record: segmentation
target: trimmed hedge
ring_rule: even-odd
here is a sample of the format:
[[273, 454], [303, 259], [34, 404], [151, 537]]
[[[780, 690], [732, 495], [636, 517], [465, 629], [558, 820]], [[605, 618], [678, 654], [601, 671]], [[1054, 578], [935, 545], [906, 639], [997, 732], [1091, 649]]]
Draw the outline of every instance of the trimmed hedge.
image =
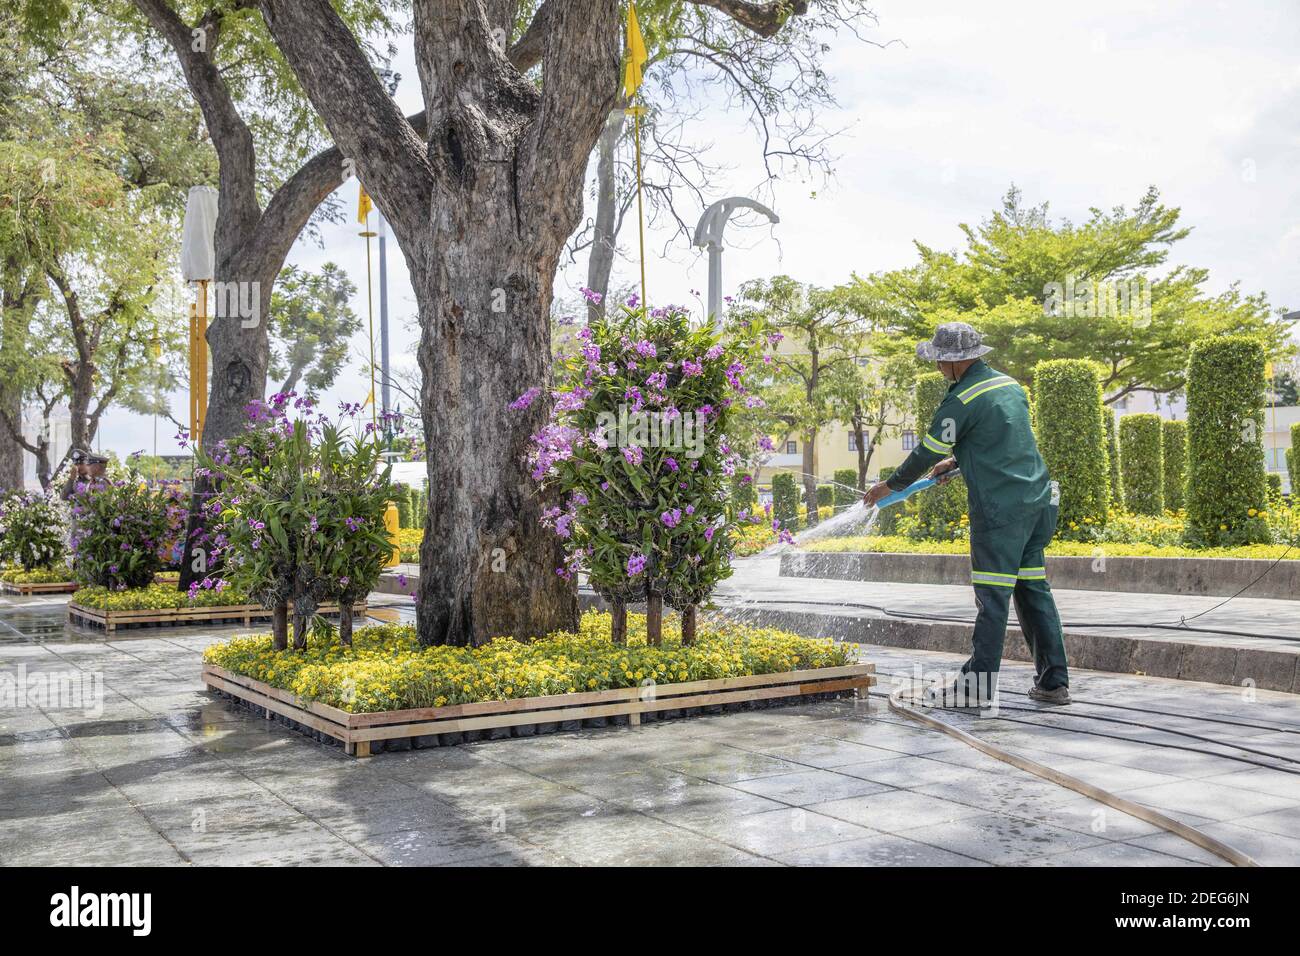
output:
[[839, 469], [834, 472], [833, 479], [835, 483], [833, 487], [833, 505], [837, 513], [844, 510], [860, 500], [861, 495], [856, 492], [857, 480], [857, 469]]
[[1050, 478], [1060, 484], [1059, 535], [1078, 538], [1089, 526], [1104, 525], [1110, 500], [1110, 468], [1103, 414], [1102, 393], [1097, 365], [1085, 360], [1059, 359], [1040, 361], [1033, 370], [1039, 450], [1046, 464]]
[[1118, 508], [1124, 508], [1122, 485], [1120, 476], [1121, 460], [1120, 456], [1115, 412], [1111, 408], [1104, 406], [1102, 411], [1103, 423], [1106, 435], [1106, 445], [1109, 462], [1110, 494], [1111, 505]]
[[408, 487], [401, 484], [396, 484], [393, 489], [394, 501], [398, 511], [398, 529], [404, 529], [412, 527], [412, 516], [411, 501]]
[[1290, 479], [1291, 495], [1300, 495], [1300, 421], [1290, 425], [1290, 447], [1286, 451], [1286, 463]]
[[834, 490], [832, 485], [818, 485], [816, 488], [817, 504], [817, 508], [832, 507], [834, 503]]
[[[942, 540], [953, 540], [962, 533], [961, 518], [967, 513], [968, 505], [965, 481], [959, 477], [941, 486], [935, 486], [912, 497], [905, 507], [917, 518], [912, 530], [916, 535]], [[937, 409], [947, 394], [949, 383], [940, 372], [929, 372], [916, 376], [914, 410], [916, 436], [918, 441], [929, 427]]]
[[1266, 472], [1267, 493], [1269, 508], [1277, 507], [1283, 503], [1282, 478], [1281, 473], [1271, 472]]
[[772, 519], [781, 523], [782, 528], [793, 532], [798, 529], [799, 493], [793, 475], [789, 473], [776, 473], [772, 479]]
[[1176, 512], [1184, 508], [1186, 503], [1185, 494], [1187, 455], [1187, 433], [1186, 422], [1181, 420], [1162, 420], [1163, 489], [1165, 509]]
[[[885, 509], [879, 513], [874, 531], [875, 534], [884, 535], [897, 535], [898, 520], [905, 512], [905, 507], [892, 507]], [[884, 466], [879, 469], [879, 480], [886, 480], [898, 469], [894, 466]]]
[[757, 493], [752, 476], [748, 473], [737, 472], [732, 479], [730, 492], [732, 505], [737, 511], [744, 510], [753, 511], [757, 504]]
[[1234, 335], [1198, 340], [1191, 348], [1187, 378], [1188, 435], [1187, 532], [1189, 542], [1202, 546], [1226, 546], [1270, 541], [1268, 524], [1257, 513], [1268, 506], [1263, 445], [1265, 378], [1265, 349], [1261, 342], [1249, 336]]
[[1120, 420], [1119, 435], [1122, 465], [1121, 470], [1126, 507], [1135, 514], [1160, 515], [1164, 510], [1162, 420], [1159, 415], [1152, 413], [1141, 413], [1123, 416]]

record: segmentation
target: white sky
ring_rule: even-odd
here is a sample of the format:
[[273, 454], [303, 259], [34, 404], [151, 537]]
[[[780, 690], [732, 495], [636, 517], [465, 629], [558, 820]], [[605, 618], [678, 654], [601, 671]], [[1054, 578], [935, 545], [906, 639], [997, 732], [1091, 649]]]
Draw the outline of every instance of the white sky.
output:
[[[843, 37], [833, 39], [828, 63], [841, 109], [822, 115], [825, 128], [848, 128], [835, 144], [836, 180], [827, 187], [793, 180], [774, 184], [772, 205], [783, 221], [772, 230], [749, 230], [736, 236], [745, 246], [724, 255], [724, 294], [746, 279], [782, 273], [822, 285], [915, 262], [913, 239], [944, 249], [960, 244], [959, 222], [976, 223], [991, 213], [1013, 181], [1029, 204], [1050, 201], [1052, 214], [1082, 222], [1090, 207], [1133, 206], [1152, 183], [1194, 229], [1170, 260], [1209, 269], [1212, 292], [1239, 280], [1245, 292], [1265, 291], [1273, 305], [1300, 309], [1300, 4], [1293, 0], [1243, 0], [1239, 2], [1098, 0], [1083, 4], [1006, 0], [974, 6], [967, 0], [878, 0], [875, 41], [901, 40], [883, 50]], [[728, 167], [708, 195], [752, 194], [764, 176], [752, 135], [721, 107], [700, 115], [699, 141], [713, 145], [709, 161]], [[679, 243], [667, 261], [657, 258], [670, 234], [654, 230], [648, 237], [648, 284], [651, 302], [689, 301], [689, 290], [707, 288], [707, 267], [702, 254]], [[366, 249], [352, 222], [324, 228], [325, 249], [302, 239], [289, 260], [312, 269], [331, 259], [349, 272], [360, 291], [352, 306], [365, 321]], [[389, 240], [389, 296], [393, 366], [415, 366], [415, 305], [401, 255]], [[153, 446], [153, 421], [115, 408], [104, 417], [100, 444], [121, 454]], [[354, 359], [325, 401], [364, 399], [369, 383], [358, 362], [366, 347], [364, 332], [353, 344]], [[415, 69], [408, 46], [394, 66], [404, 76], [397, 98], [408, 113], [420, 108]], [[626, 228], [614, 286], [635, 278], [635, 230]], [[585, 261], [561, 276], [557, 289], [576, 291], [585, 277]], [[170, 424], [159, 423], [159, 454], [176, 453]], [[341, 187], [350, 211], [355, 208], [356, 183]], [[172, 403], [178, 419], [186, 414], [183, 392]]]

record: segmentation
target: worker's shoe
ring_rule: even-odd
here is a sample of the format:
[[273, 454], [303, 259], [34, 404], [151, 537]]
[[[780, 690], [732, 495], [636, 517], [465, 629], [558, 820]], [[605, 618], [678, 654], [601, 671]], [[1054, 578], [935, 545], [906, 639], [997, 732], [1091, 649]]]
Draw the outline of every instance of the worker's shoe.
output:
[[1072, 702], [1068, 687], [1064, 685], [1050, 690], [1045, 689], [1035, 684], [1028, 693], [1029, 698], [1042, 703], [1056, 705], [1067, 705]]
[[977, 709], [991, 706], [993, 702], [981, 699], [977, 682], [972, 680], [959, 679], [953, 684], [934, 683], [927, 687], [923, 696], [923, 703], [929, 707], [961, 709]]

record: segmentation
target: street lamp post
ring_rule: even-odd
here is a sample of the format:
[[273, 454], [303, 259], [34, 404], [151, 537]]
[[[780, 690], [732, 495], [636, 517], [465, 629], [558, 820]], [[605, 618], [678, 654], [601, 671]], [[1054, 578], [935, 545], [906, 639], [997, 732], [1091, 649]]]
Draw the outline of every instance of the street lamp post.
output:
[[708, 311], [717, 329], [722, 327], [722, 277], [721, 256], [723, 249], [723, 236], [727, 222], [734, 211], [743, 208], [751, 209], [766, 217], [773, 224], [779, 223], [779, 218], [772, 210], [755, 200], [744, 197], [730, 197], [714, 203], [706, 209], [699, 221], [694, 235], [693, 244], [708, 251], [709, 261]]

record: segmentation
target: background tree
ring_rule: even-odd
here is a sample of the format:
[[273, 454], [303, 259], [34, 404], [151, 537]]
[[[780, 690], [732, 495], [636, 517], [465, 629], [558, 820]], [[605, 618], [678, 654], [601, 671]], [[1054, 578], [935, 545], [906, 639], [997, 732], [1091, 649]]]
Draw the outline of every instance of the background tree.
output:
[[787, 276], [777, 276], [770, 280], [756, 280], [743, 285], [733, 310], [733, 321], [741, 323], [758, 321], [785, 338], [772, 355], [772, 382], [762, 393], [774, 416], [791, 431], [799, 434], [803, 445], [802, 480], [810, 527], [817, 523], [816, 441], [820, 429], [839, 419], [857, 379], [849, 367], [855, 367], [864, 341], [860, 319], [846, 310], [843, 301], [832, 291], [804, 285]]
[[349, 307], [349, 300], [356, 292], [356, 286], [340, 268], [328, 261], [317, 274], [289, 265], [281, 272], [269, 311], [271, 338], [268, 372], [282, 383], [278, 391], [286, 393], [297, 390], [313, 397], [332, 385], [347, 357], [349, 339], [361, 329], [361, 320]]
[[[1012, 186], [999, 209], [977, 227], [961, 224], [967, 243], [959, 252], [941, 252], [917, 242], [920, 264], [870, 279], [904, 316], [911, 338], [928, 337], [938, 323], [957, 320], [972, 322], [995, 349], [998, 368], [1026, 383], [1041, 357], [1091, 359], [1103, 365], [1102, 389], [1108, 404], [1138, 390], [1169, 395], [1185, 385], [1186, 356], [1192, 342], [1206, 336], [1248, 332], [1264, 339], [1271, 353], [1282, 355], [1291, 349], [1286, 339], [1289, 323], [1271, 312], [1265, 295], [1245, 295], [1234, 285], [1218, 296], [1207, 293], [1208, 271], [1179, 265], [1166, 268], [1171, 249], [1191, 231], [1180, 223], [1181, 210], [1164, 206], [1153, 186], [1133, 208], [1093, 209], [1083, 225], [1050, 218], [1047, 204], [1027, 208], [1019, 191]], [[1134, 293], [1127, 303], [1120, 296]]]
[[46, 489], [62, 463], [50, 459], [49, 417], [56, 404], [68, 403], [72, 447], [91, 447], [102, 415], [112, 404], [166, 413], [156, 398], [170, 389], [181, 323], [156, 307], [172, 268], [171, 246], [181, 202], [176, 180], [204, 167], [205, 156], [196, 116], [177, 106], [176, 90], [117, 72], [100, 54], [112, 39], [93, 29], [44, 48], [27, 47], [32, 68], [7, 105], [0, 156], [5, 194], [0, 207], [0, 256], [5, 264], [5, 298], [21, 307], [5, 310], [0, 375], [12, 395], [33, 400], [45, 425], [29, 438], [11, 402], [0, 407], [0, 425], [10, 440], [37, 458], [37, 474]]

